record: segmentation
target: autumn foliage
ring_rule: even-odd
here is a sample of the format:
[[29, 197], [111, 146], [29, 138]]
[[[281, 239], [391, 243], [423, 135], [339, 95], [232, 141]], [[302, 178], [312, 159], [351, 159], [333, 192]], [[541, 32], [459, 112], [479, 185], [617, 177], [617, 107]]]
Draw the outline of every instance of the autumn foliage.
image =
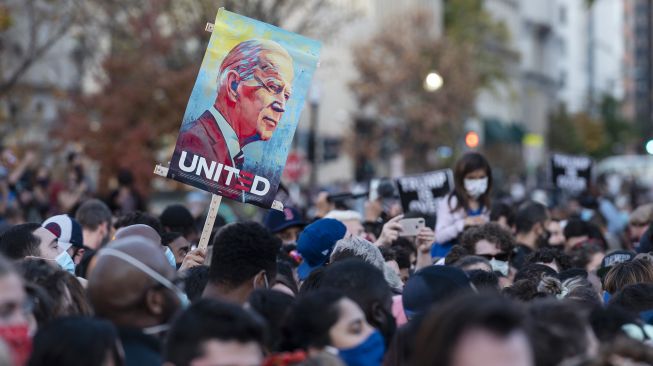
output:
[[[191, 37], [200, 38], [199, 32], [183, 36], [175, 32], [168, 32], [157, 22], [165, 9], [160, 6], [151, 6], [124, 22], [123, 33], [114, 35], [111, 52], [102, 64], [104, 78], [101, 91], [91, 95], [75, 95], [70, 109], [64, 114], [60, 130], [56, 132], [64, 139], [79, 142], [90, 157], [100, 162], [100, 182], [107, 183], [109, 177], [122, 168], [128, 168], [134, 173], [137, 186], [142, 192], [148, 192], [154, 166], [158, 161], [157, 153], [173, 145], [201, 60], [201, 53], [190, 54], [179, 51]], [[196, 29], [202, 32], [202, 28], [198, 23]], [[205, 37], [208, 41], [208, 32]]]
[[[367, 40], [355, 49], [354, 56], [359, 77], [351, 86], [358, 99], [361, 112], [376, 122], [356, 132], [356, 156], [377, 156], [383, 153], [382, 136], [393, 139], [405, 159], [407, 171], [424, 169], [428, 152], [442, 145], [452, 146], [456, 138], [462, 131], [464, 118], [471, 112], [479, 79], [472, 64], [472, 49], [464, 45], [455, 44], [446, 37], [437, 37], [434, 27], [434, 20], [425, 12], [413, 12], [389, 20], [371, 40]], [[426, 75], [434, 70], [444, 78], [444, 87], [435, 92], [426, 91], [423, 86]]]

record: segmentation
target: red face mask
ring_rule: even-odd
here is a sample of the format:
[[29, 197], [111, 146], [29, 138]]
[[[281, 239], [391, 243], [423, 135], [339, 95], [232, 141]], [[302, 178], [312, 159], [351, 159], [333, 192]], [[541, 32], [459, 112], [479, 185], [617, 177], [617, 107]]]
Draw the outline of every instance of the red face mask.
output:
[[28, 333], [28, 325], [0, 326], [0, 338], [6, 343], [10, 350], [14, 365], [22, 366], [26, 364], [31, 352], [32, 342]]

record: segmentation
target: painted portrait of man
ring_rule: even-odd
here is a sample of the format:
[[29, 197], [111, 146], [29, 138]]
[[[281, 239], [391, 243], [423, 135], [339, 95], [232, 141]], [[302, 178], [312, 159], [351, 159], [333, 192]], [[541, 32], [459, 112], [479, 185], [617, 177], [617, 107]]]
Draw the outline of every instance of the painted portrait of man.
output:
[[275, 199], [292, 142], [318, 62], [321, 46], [320, 42], [220, 8], [218, 12], [211, 36], [186, 108], [170, 163], [167, 178], [240, 202], [253, 204], [264, 208], [279, 207]]
[[214, 102], [200, 117], [184, 126], [180, 132], [176, 148], [177, 152], [184, 151], [201, 156], [210, 161], [237, 168], [242, 169], [246, 157], [242, 150], [245, 145], [255, 141], [269, 141], [280, 122], [286, 109], [286, 104], [291, 96], [294, 76], [293, 60], [289, 53], [278, 43], [270, 40], [251, 39], [237, 44], [222, 61], [217, 78], [217, 96]]

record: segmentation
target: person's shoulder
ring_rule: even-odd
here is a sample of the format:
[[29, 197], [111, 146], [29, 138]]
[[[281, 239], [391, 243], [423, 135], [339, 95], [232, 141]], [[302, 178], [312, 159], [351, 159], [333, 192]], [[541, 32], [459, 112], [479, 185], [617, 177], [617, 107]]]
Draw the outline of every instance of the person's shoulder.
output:
[[440, 207], [445, 207], [450, 210], [457, 206], [458, 200], [453, 191], [442, 198], [439, 203]]
[[200, 133], [205, 132], [207, 125], [211, 123], [216, 124], [215, 120], [208, 110], [204, 112], [204, 113], [195, 119], [185, 124], [182, 128], [181, 133], [184, 134], [196, 134]]
[[217, 124], [211, 113], [207, 111], [196, 119], [190, 122], [180, 131], [179, 138], [182, 142], [187, 142], [200, 140], [204, 140], [210, 138], [215, 141], [222, 139], [222, 135], [217, 126]]

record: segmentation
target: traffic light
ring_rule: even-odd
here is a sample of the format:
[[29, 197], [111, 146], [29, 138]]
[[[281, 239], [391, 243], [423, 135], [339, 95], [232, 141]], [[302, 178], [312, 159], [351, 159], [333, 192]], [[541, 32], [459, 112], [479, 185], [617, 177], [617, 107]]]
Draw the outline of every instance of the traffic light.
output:
[[465, 149], [469, 149], [473, 150], [481, 148], [483, 144], [484, 139], [483, 130], [483, 125], [482, 121], [475, 117], [471, 117], [466, 119], [464, 123], [464, 141], [463, 139]]
[[479, 134], [475, 131], [468, 131], [465, 136], [465, 144], [468, 148], [473, 149], [477, 148], [479, 146], [480, 140]]

